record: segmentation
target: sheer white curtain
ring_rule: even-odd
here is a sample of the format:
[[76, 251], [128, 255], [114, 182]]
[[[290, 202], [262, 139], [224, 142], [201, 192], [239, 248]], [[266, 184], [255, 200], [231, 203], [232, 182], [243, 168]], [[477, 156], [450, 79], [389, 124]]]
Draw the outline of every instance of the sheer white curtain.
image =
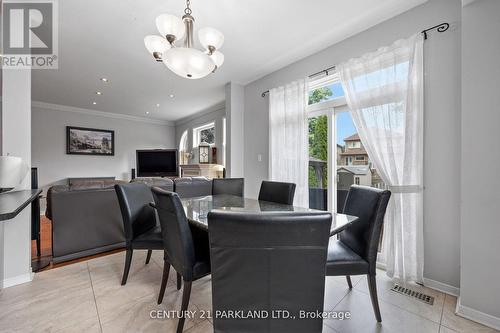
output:
[[269, 96], [269, 179], [275, 181], [292, 182], [296, 184], [296, 190], [294, 200], [294, 205], [305, 207], [309, 207], [308, 188], [308, 167], [309, 153], [307, 136], [308, 126], [308, 120], [306, 111], [307, 85], [305, 80], [299, 80], [290, 83], [283, 87], [270, 89]]
[[407, 281], [423, 282], [423, 214], [422, 210], [423, 170], [423, 40], [420, 33], [405, 40], [400, 40], [391, 45], [357, 59], [352, 59], [340, 65], [339, 70], [347, 102], [351, 110], [354, 123], [371, 160], [383, 180], [393, 193], [386, 213], [383, 238], [382, 261], [386, 263], [387, 275]]

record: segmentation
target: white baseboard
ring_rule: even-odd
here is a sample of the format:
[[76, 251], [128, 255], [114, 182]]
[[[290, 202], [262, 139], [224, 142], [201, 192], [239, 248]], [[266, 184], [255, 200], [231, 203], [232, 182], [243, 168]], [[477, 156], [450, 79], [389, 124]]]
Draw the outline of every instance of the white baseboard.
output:
[[21, 275], [9, 278], [4, 279], [0, 284], [2, 289], [29, 282], [31, 282], [33, 278], [34, 273], [27, 273]]
[[457, 315], [484, 325], [495, 329], [500, 331], [500, 318], [484, 313], [466, 306], [462, 305], [461, 304], [460, 296], [457, 301], [456, 310]]
[[460, 289], [456, 287], [437, 281], [430, 279], [423, 277], [424, 286], [453, 296], [457, 296], [458, 297], [460, 293]]

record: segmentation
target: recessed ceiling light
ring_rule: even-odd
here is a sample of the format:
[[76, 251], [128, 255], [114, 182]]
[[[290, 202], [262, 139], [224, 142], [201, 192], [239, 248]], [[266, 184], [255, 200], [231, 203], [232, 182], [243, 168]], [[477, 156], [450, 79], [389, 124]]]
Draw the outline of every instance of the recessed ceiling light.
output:
[[108, 79], [103, 77], [103, 78], [100, 79], [101, 81], [107, 83], [108, 81]]
[[98, 91], [95, 93], [98, 95], [102, 95], [102, 92]]
[[149, 111], [146, 111], [145, 114], [148, 115], [149, 115]]
[[172, 94], [169, 95], [170, 98], [174, 98], [174, 95]]
[[160, 107], [160, 104], [158, 103], [157, 102], [156, 107]]
[[92, 104], [95, 105], [98, 103], [94, 101]]

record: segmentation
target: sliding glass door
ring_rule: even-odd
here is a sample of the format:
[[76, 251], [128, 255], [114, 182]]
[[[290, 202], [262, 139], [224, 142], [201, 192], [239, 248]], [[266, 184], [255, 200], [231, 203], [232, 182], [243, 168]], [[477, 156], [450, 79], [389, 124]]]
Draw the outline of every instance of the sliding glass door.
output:
[[308, 107], [309, 123], [309, 207], [314, 209], [327, 210], [333, 212], [342, 212], [349, 188], [352, 184], [381, 188], [386, 187], [371, 161], [357, 132], [346, 102], [339, 78], [332, 75], [310, 83], [309, 91], [309, 103]]
[[371, 161], [358, 135], [344, 97], [344, 93], [338, 77], [332, 75], [313, 82], [310, 86], [308, 111], [309, 117], [309, 153], [310, 157], [309, 170], [309, 189], [322, 189], [324, 199], [320, 200], [316, 194], [311, 195], [311, 208], [326, 207], [331, 211], [342, 211], [344, 194], [340, 191], [347, 191], [352, 184], [386, 188], [384, 184]]

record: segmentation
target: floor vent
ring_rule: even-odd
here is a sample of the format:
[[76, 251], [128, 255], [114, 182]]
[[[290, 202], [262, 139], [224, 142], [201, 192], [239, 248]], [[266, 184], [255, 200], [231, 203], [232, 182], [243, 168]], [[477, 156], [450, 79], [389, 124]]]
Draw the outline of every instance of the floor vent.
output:
[[395, 284], [391, 289], [392, 291], [414, 298], [423, 302], [430, 305], [433, 305], [434, 301], [434, 297], [425, 294], [420, 292], [415, 291], [411, 289]]

